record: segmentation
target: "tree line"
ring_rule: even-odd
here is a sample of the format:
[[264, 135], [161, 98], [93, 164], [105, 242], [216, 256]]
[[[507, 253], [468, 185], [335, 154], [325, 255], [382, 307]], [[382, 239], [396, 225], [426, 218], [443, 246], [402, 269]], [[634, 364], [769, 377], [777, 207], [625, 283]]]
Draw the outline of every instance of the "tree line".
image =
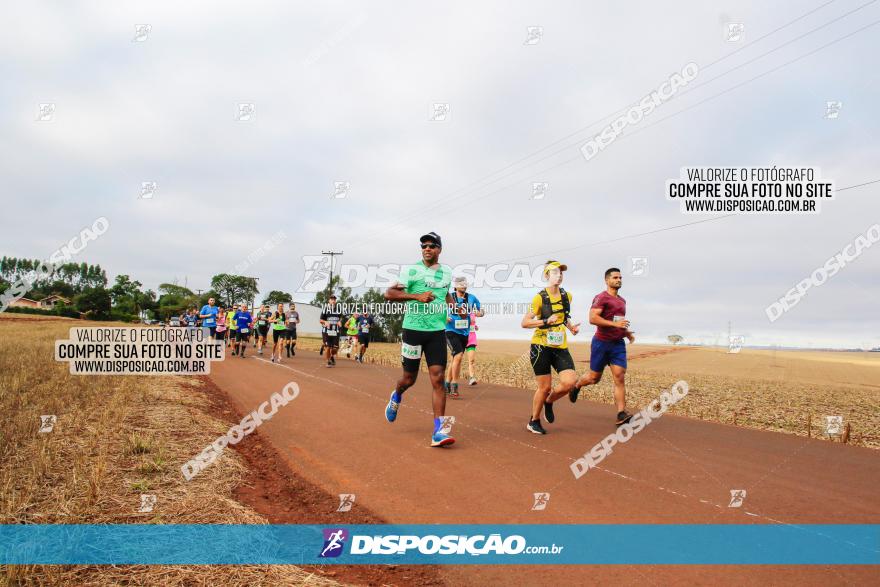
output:
[[[59, 295], [70, 300], [70, 304], [60, 304], [51, 310], [42, 310], [11, 307], [6, 310], [11, 312], [42, 313], [99, 320], [133, 321], [146, 319], [164, 321], [183, 313], [190, 308], [200, 309], [212, 297], [216, 299], [218, 305], [229, 306], [242, 303], [253, 304], [258, 294], [257, 280], [251, 277], [222, 273], [212, 277], [209, 291], [197, 293], [186, 287], [173, 283], [161, 283], [155, 291], [144, 288], [142, 283], [125, 274], [117, 275], [112, 286], [108, 286], [106, 271], [98, 265], [71, 263], [55, 266], [52, 274], [33, 282], [24, 297], [37, 300], [53, 295]], [[365, 305], [384, 303], [381, 290], [372, 288], [359, 295], [353, 295], [350, 288], [343, 286], [339, 276], [334, 276], [325, 289], [316, 294], [310, 304], [321, 307], [326, 303], [331, 292], [335, 292], [340, 303]], [[42, 261], [38, 259], [22, 259], [4, 256], [0, 261], [0, 294], [18, 280], [32, 275]], [[402, 313], [374, 315], [373, 339], [379, 341], [397, 341], [401, 333]], [[290, 304], [293, 300], [290, 293], [273, 289], [260, 302], [274, 306], [280, 303]]]

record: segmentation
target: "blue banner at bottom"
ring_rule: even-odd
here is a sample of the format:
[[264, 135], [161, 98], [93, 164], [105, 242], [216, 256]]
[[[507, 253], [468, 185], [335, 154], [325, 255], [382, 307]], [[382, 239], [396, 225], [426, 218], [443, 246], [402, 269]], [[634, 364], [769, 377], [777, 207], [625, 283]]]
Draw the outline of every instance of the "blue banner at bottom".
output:
[[846, 564], [880, 564], [880, 525], [547, 525], [168, 525], [0, 525], [0, 564], [148, 564], [152, 565], [209, 564], [573, 564], [779, 564], [783, 565]]

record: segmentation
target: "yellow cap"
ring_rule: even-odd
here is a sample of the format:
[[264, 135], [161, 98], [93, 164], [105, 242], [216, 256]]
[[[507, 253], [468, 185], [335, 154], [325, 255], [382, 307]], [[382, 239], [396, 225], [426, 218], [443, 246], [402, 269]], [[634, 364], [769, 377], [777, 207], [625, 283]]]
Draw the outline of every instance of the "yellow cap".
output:
[[545, 275], [552, 269], [556, 268], [562, 271], [566, 271], [568, 266], [557, 261], [551, 261], [546, 264], [543, 272]]

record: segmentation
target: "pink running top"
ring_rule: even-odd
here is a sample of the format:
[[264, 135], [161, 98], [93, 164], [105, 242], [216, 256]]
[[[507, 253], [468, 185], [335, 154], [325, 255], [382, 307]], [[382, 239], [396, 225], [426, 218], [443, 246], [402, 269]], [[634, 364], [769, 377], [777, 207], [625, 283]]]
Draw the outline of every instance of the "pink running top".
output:
[[468, 337], [467, 346], [476, 346], [477, 342], [476, 329], [477, 329], [475, 319], [476, 318], [474, 313], [471, 313], [470, 318], [470, 323], [471, 325]]

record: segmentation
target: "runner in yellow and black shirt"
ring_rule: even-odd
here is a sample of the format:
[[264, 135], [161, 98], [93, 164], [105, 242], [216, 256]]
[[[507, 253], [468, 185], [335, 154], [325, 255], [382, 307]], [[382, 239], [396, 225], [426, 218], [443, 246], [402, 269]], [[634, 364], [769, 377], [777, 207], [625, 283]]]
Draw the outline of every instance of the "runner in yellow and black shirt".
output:
[[[530, 358], [538, 387], [533, 397], [532, 409], [527, 429], [534, 434], [547, 434], [541, 424], [540, 419], [542, 409], [548, 424], [555, 420], [552, 404], [561, 397], [566, 396], [573, 387], [577, 378], [573, 360], [567, 346], [567, 330], [576, 335], [579, 331], [580, 323], [572, 323], [570, 316], [572, 295], [560, 287], [563, 280], [563, 272], [567, 270], [567, 266], [551, 259], [545, 265], [543, 276], [549, 285], [533, 297], [530, 310], [524, 316], [521, 324], [522, 328], [535, 328], [531, 341]], [[555, 392], [551, 390], [552, 378], [551, 369], [555, 370], [559, 376], [559, 385]]]

